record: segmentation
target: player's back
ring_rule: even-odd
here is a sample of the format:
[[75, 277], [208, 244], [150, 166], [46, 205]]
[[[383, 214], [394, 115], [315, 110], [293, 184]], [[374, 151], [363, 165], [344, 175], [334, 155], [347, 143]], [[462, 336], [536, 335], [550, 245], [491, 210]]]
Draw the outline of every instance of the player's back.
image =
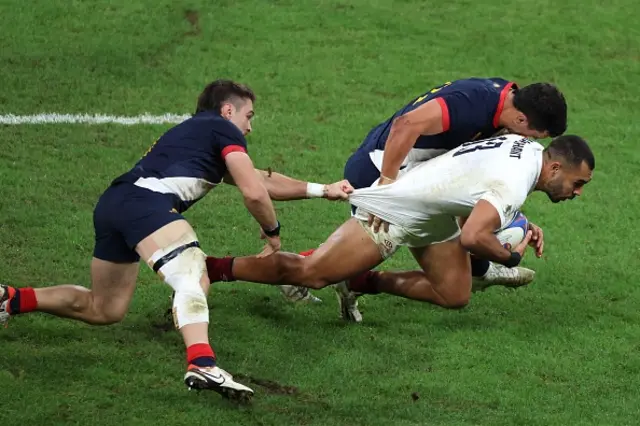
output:
[[504, 208], [500, 216], [509, 214], [507, 207], [517, 209], [533, 189], [538, 178], [542, 163], [542, 145], [518, 135], [507, 135], [474, 142], [470, 142], [429, 161], [411, 164], [395, 183], [356, 190], [350, 201], [355, 205], [360, 205], [360, 199], [364, 200], [366, 210], [377, 215], [383, 219], [409, 229], [438, 215], [467, 216], [480, 198], [501, 204], [498, 208]]
[[397, 111], [390, 117], [371, 131], [359, 149], [369, 152], [380, 151], [384, 150], [393, 122], [396, 118], [416, 109], [428, 102], [435, 99], [439, 102], [442, 110], [442, 118], [443, 132], [435, 135], [422, 135], [417, 139], [409, 156], [410, 161], [422, 161], [433, 157], [441, 153], [455, 148], [463, 142], [487, 138], [495, 134], [500, 128], [497, 119], [501, 113], [506, 95], [515, 84], [500, 78], [469, 78], [448, 82], [443, 85], [433, 88], [417, 97]]

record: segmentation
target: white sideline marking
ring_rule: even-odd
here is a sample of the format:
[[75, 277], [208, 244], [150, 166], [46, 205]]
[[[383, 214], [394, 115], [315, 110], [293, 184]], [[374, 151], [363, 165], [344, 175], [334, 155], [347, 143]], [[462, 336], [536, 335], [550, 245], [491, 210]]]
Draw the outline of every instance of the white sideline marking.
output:
[[158, 115], [153, 115], [146, 113], [136, 116], [120, 116], [97, 114], [70, 114], [48, 113], [28, 115], [18, 115], [10, 114], [0, 115], [0, 124], [16, 125], [23, 124], [75, 124], [79, 123], [90, 124], [105, 124], [112, 123], [125, 125], [179, 123], [191, 117], [188, 113], [183, 115], [169, 113]]

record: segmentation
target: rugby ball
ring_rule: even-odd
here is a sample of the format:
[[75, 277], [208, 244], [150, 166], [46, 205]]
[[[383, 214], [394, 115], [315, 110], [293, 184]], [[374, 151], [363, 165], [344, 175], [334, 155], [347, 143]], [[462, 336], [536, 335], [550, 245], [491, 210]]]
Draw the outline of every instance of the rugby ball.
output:
[[522, 212], [518, 211], [514, 216], [513, 220], [507, 225], [502, 228], [495, 233], [503, 246], [510, 250], [522, 242], [528, 230], [528, 219]]

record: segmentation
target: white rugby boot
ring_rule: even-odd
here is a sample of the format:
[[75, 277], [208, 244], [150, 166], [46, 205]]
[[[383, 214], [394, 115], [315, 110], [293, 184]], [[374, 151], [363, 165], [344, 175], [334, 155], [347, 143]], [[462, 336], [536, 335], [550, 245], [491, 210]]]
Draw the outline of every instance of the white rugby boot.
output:
[[9, 312], [9, 303], [11, 299], [15, 293], [15, 289], [4, 284], [0, 284], [0, 325], [6, 324], [11, 316]]
[[213, 390], [228, 399], [241, 402], [246, 402], [250, 400], [254, 393], [252, 389], [233, 380], [233, 376], [217, 366], [209, 367], [202, 367], [190, 365], [184, 377], [185, 384], [189, 389], [202, 390]]
[[285, 299], [291, 302], [321, 303], [323, 301], [321, 299], [315, 296], [310, 292], [309, 288], [290, 285], [281, 285], [280, 290]]
[[362, 315], [359, 310], [357, 298], [363, 294], [349, 290], [348, 285], [346, 280], [335, 285], [334, 290], [335, 288], [340, 308], [340, 315], [343, 320], [350, 322], [354, 322], [358, 323], [362, 322]]
[[535, 271], [522, 267], [516, 267], [510, 268], [490, 261], [489, 269], [483, 277], [473, 277], [473, 282], [472, 291], [482, 291], [491, 286], [498, 285], [513, 288], [524, 286], [532, 282], [535, 276]]

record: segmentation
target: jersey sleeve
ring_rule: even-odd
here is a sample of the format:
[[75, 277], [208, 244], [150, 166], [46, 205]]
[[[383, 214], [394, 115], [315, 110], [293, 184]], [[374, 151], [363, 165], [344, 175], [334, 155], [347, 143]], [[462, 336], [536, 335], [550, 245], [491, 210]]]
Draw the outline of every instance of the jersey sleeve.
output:
[[503, 188], [495, 187], [485, 192], [479, 199], [489, 202], [497, 211], [500, 217], [500, 228], [506, 226], [516, 211], [520, 209], [526, 199], [526, 194], [519, 194], [514, 191], [507, 189], [506, 184]]
[[[495, 157], [496, 162], [492, 163], [491, 174], [487, 179], [486, 191], [478, 198], [490, 202], [499, 213], [502, 228], [508, 224], [516, 213], [522, 206], [538, 180], [542, 164], [542, 153], [544, 148], [540, 143], [528, 141], [522, 151], [521, 158], [505, 158]], [[508, 144], [505, 149], [513, 149], [514, 144]], [[507, 136], [508, 139], [514, 136]]]
[[490, 90], [486, 87], [479, 86], [462, 90], [458, 90], [443, 94], [435, 98], [442, 110], [442, 116], [443, 132], [450, 131], [464, 130], [469, 128], [478, 129], [482, 129], [493, 122], [493, 117], [500, 99], [499, 93], [495, 91]]
[[231, 152], [242, 152], [247, 153], [247, 143], [245, 138], [236, 126], [232, 123], [227, 121], [218, 122], [218, 123], [213, 130], [213, 135], [217, 145], [215, 148], [219, 150], [223, 159]]

